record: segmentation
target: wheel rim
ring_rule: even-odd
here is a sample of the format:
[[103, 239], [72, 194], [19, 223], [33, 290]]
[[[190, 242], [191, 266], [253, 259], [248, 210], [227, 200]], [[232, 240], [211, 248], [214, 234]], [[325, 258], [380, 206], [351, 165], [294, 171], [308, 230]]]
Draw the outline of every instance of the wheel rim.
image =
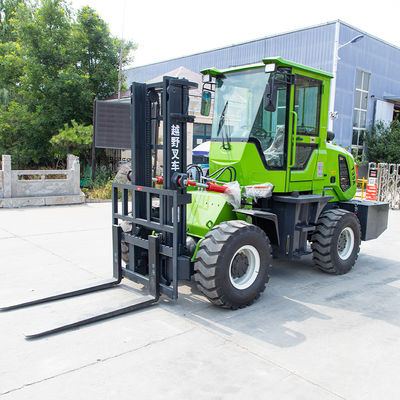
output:
[[338, 238], [337, 249], [339, 257], [343, 260], [347, 260], [350, 256], [351, 255], [354, 248], [354, 234], [353, 230], [349, 227], [345, 227], [340, 234]]
[[260, 267], [260, 257], [258, 252], [256, 248], [250, 245], [246, 245], [239, 248], [235, 253], [231, 260], [229, 270], [229, 276], [231, 284], [236, 288], [240, 290], [244, 290], [252, 285], [256, 279], [259, 273]]

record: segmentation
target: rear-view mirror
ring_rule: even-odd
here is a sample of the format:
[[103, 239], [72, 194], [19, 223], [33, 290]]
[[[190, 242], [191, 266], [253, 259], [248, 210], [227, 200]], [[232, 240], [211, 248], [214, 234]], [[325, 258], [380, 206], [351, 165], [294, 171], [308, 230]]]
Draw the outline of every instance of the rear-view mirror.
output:
[[211, 108], [211, 91], [205, 90], [202, 91], [201, 109], [200, 111], [201, 115], [205, 116], [209, 116]]
[[277, 93], [277, 87], [275, 83], [275, 81], [273, 77], [272, 76], [266, 86], [264, 93], [264, 110], [272, 112], [276, 111]]

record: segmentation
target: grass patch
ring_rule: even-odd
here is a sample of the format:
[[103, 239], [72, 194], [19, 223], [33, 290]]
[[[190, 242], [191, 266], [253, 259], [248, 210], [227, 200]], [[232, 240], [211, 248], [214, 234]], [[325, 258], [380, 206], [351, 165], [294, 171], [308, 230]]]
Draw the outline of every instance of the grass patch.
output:
[[111, 178], [108, 182], [103, 185], [96, 185], [92, 187], [88, 188], [82, 188], [83, 193], [85, 194], [86, 198], [90, 199], [111, 200], [112, 196], [112, 182]]

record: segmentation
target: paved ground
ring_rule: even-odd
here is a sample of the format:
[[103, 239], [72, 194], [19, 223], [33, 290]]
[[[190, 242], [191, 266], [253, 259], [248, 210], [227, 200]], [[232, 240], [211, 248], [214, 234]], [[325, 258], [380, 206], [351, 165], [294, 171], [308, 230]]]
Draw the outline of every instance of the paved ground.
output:
[[[233, 312], [213, 307], [200, 296], [194, 285], [182, 286], [180, 298], [176, 304], [165, 301], [150, 309], [42, 339], [30, 341], [23, 339], [24, 332], [110, 304], [126, 300], [133, 295], [122, 288], [12, 312], [0, 313], [0, 397], [5, 400], [33, 399], [280, 399], [322, 400], [327, 399], [400, 399], [400, 212], [390, 212], [390, 229], [375, 241], [363, 243], [359, 259], [353, 271], [345, 276], [335, 277], [324, 274], [313, 268], [310, 260], [275, 263], [267, 290], [259, 301], [249, 308]], [[109, 277], [111, 269], [111, 203], [86, 205], [0, 210], [0, 305], [14, 300]]]

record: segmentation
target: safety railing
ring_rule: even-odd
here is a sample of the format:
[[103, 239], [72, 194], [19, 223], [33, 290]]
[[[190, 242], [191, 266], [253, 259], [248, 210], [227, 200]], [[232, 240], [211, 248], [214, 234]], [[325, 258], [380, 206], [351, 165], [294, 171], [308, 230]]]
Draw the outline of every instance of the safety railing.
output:
[[81, 191], [80, 186], [80, 167], [79, 158], [73, 155], [67, 155], [67, 168], [64, 170], [13, 170], [11, 164], [11, 156], [7, 155], [2, 155], [2, 165], [0, 171], [0, 207], [18, 207], [28, 205], [39, 205], [62, 204], [79, 203], [84, 202], [84, 195]]
[[367, 185], [372, 184], [376, 185], [376, 200], [389, 203], [390, 208], [395, 209], [400, 209], [400, 164], [377, 163], [369, 163], [368, 176], [368, 181]]

